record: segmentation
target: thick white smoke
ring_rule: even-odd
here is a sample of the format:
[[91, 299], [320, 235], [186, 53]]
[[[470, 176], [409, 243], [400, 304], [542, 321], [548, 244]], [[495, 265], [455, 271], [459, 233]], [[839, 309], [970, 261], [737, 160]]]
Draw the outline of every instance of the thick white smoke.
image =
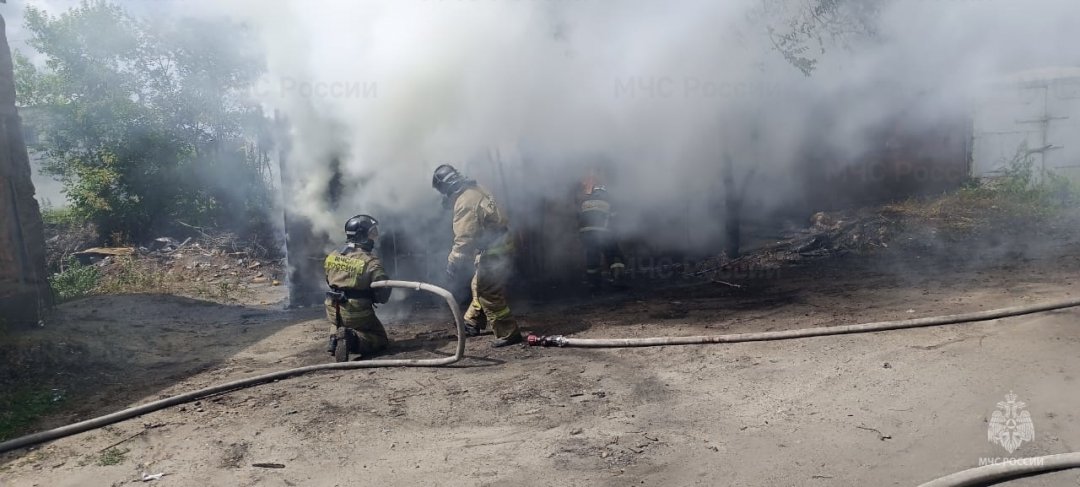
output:
[[[808, 19], [807, 2], [778, 0], [680, 1], [519, 0], [243, 1], [183, 3], [184, 13], [227, 15], [256, 29], [266, 45], [269, 71], [261, 93], [264, 102], [289, 117], [293, 132], [290, 164], [303, 168], [305, 190], [285, 203], [333, 236], [344, 219], [359, 210], [430, 208], [438, 202], [429, 185], [430, 171], [441, 162], [453, 163], [496, 189], [522, 197], [541, 191], [554, 198], [589, 165], [606, 158], [618, 167], [621, 198], [640, 210], [650, 208], [720, 222], [712, 213], [721, 197], [720, 159], [727, 152], [736, 160], [738, 181], [755, 166], [747, 203], [751, 210], [790, 203], [801, 191], [797, 170], [809, 147], [818, 143], [856, 155], [868, 145], [867, 131], [903, 111], [928, 120], [962, 111], [986, 79], [1006, 72], [1038, 66], [1080, 64], [1080, 3], [1071, 0], [883, 1], [874, 38], [852, 35], [807, 42], [803, 56], [819, 61], [808, 78], [773, 48], [777, 37], [791, 30], [791, 19]], [[329, 211], [323, 191], [333, 174], [329, 161], [340, 156], [346, 190], [339, 214]], [[502, 188], [487, 156], [498, 148], [510, 189]]]

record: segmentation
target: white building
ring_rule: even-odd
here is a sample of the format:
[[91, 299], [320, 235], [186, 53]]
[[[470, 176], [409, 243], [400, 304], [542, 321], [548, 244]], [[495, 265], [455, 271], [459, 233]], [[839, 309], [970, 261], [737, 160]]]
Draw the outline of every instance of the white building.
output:
[[972, 162], [972, 176], [989, 179], [1001, 175], [1018, 153], [1031, 155], [1035, 176], [1041, 179], [1048, 171], [1080, 182], [1080, 67], [1051, 67], [1020, 72], [992, 82], [986, 94], [975, 104]]

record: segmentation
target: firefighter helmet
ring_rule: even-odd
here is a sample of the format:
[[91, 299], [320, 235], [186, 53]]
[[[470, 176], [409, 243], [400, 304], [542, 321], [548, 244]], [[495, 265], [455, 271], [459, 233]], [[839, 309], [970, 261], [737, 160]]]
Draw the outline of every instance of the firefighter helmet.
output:
[[346, 238], [348, 242], [360, 243], [374, 239], [378, 233], [377, 229], [378, 221], [374, 218], [366, 214], [362, 214], [350, 218], [345, 224], [345, 230]]
[[432, 187], [445, 196], [453, 195], [460, 191], [468, 184], [469, 180], [452, 166], [447, 164], [442, 164], [434, 172], [432, 180]]

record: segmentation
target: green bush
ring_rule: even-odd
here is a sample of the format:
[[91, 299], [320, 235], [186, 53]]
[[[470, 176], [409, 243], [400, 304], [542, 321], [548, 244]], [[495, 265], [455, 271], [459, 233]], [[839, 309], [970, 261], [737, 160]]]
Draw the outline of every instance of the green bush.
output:
[[63, 207], [43, 206], [41, 211], [43, 222], [49, 226], [55, 226], [66, 227], [80, 223], [81, 221], [73, 210], [69, 207]]
[[61, 180], [71, 213], [81, 222], [92, 223], [101, 238], [140, 240], [176, 231], [177, 222], [245, 231], [268, 214], [266, 208], [272, 204], [271, 121], [248, 93], [264, 72], [263, 59], [256, 36], [228, 20], [182, 19], [134, 16], [109, 0], [86, 0], [57, 15], [29, 5], [24, 13], [27, 43], [43, 62], [33, 63], [30, 57], [16, 53], [13, 59], [19, 106], [34, 108], [33, 124], [41, 137], [31, 145], [43, 161], [42, 171]]
[[50, 286], [57, 301], [62, 302], [88, 295], [94, 292], [97, 287], [101, 277], [99, 270], [95, 267], [83, 265], [71, 258], [67, 267], [49, 278]]
[[1035, 161], [1026, 144], [1022, 144], [1011, 160], [1006, 161], [1002, 176], [986, 181], [980, 181], [961, 190], [959, 194], [962, 202], [973, 204], [995, 210], [1003, 215], [1017, 218], [1030, 217], [1050, 217], [1069, 207], [1075, 207], [1080, 201], [1080, 187], [1074, 182], [1063, 176], [1045, 170], [1041, 176], [1036, 173]]

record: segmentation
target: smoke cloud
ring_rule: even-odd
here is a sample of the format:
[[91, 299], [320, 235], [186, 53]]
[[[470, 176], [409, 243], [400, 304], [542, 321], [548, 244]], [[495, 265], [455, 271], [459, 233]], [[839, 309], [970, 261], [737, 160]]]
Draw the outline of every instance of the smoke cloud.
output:
[[[1043, 66], [1080, 64], [1080, 4], [1072, 0], [901, 0], [865, 2], [880, 8], [867, 31], [817, 20], [804, 1], [770, 0], [697, 1], [502, 0], [300, 1], [207, 1], [174, 3], [176, 15], [226, 16], [255, 30], [265, 45], [269, 72], [256, 92], [262, 102], [289, 118], [292, 144], [287, 160], [303, 174], [302, 189], [283, 203], [335, 238], [343, 221], [354, 213], [417, 215], [418, 222], [438, 211], [438, 197], [430, 186], [430, 173], [439, 163], [452, 163], [495, 191], [514, 209], [515, 227], [528, 226], [537, 200], [568, 198], [567, 189], [591, 166], [606, 160], [616, 168], [615, 196], [626, 219], [624, 230], [675, 245], [713, 243], [723, 196], [720, 167], [725, 153], [735, 161], [736, 181], [747, 181], [745, 212], [752, 215], [804, 204], [806, 155], [824, 150], [837, 161], [855, 160], [874, 143], [870, 135], [902, 112], [914, 124], [963, 115], [988, 80], [1006, 73]], [[822, 40], [804, 39], [797, 55], [817, 62], [808, 76], [776, 49], [778, 42], [804, 20], [819, 31]], [[335, 211], [328, 203], [324, 190], [335, 173], [331, 160], [339, 160], [344, 199]], [[663, 225], [669, 218], [696, 221], [692, 235], [667, 230]]]

